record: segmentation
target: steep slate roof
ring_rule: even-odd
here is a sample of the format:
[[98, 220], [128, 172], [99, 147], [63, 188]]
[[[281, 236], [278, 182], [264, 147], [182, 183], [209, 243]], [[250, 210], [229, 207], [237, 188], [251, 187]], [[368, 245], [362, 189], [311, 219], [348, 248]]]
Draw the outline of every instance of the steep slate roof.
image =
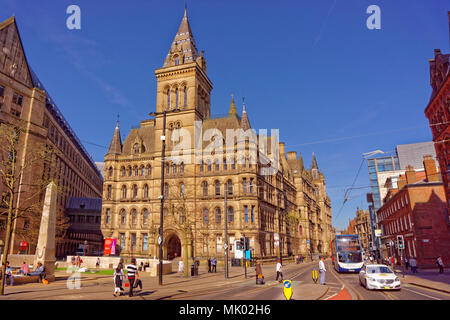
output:
[[107, 155], [111, 155], [118, 154], [122, 153], [122, 144], [119, 126], [119, 122], [117, 122], [113, 136], [108, 150]]
[[185, 7], [184, 15], [178, 30], [172, 43], [169, 52], [164, 61], [164, 67], [168, 66], [170, 62], [170, 57], [173, 52], [180, 50], [183, 52], [184, 57], [184, 61], [180, 61], [180, 63], [184, 63], [191, 62], [195, 61], [199, 55], [191, 29], [187, 15], [187, 10]]
[[136, 142], [145, 147], [144, 153], [149, 152], [154, 152], [155, 131], [155, 127], [151, 126], [143, 126], [145, 127], [135, 128], [131, 130], [123, 144], [122, 153], [124, 155], [129, 155], [133, 153], [133, 146]]

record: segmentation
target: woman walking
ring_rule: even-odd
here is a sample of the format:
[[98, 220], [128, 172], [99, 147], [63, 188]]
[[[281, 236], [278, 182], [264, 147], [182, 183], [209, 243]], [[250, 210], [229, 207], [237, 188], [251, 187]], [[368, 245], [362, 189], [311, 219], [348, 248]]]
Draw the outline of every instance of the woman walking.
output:
[[122, 265], [120, 264], [119, 264], [114, 273], [114, 279], [115, 287], [114, 294], [112, 294], [116, 297], [118, 292], [119, 296], [122, 294], [121, 293], [122, 287], [125, 275], [122, 269]]

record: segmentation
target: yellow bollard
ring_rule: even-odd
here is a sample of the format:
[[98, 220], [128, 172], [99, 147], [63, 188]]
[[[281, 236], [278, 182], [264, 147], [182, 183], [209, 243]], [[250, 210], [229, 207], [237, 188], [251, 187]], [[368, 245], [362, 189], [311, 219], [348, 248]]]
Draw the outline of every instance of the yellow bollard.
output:
[[317, 270], [313, 270], [312, 273], [312, 278], [315, 284], [316, 282], [317, 284], [318, 278], [318, 272]]
[[290, 300], [292, 296], [292, 281], [288, 280], [284, 280], [286, 281], [283, 281], [283, 292], [285, 296], [286, 300]]

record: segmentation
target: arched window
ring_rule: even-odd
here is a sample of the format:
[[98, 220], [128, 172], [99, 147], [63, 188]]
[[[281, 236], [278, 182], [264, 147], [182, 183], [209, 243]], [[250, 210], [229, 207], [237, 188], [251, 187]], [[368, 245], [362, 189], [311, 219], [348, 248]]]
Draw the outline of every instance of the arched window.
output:
[[200, 169], [199, 167], [201, 173], [202, 172], [204, 171], [204, 162], [202, 161], [200, 165]]
[[175, 66], [180, 64], [180, 59], [178, 55], [177, 54], [174, 58], [174, 64]]
[[212, 169], [211, 162], [211, 161], [209, 158], [207, 161], [207, 169], [209, 173]]
[[181, 162], [180, 167], [180, 173], [184, 173], [184, 164], [185, 163]]
[[179, 90], [180, 89], [176, 88], [176, 102], [175, 107], [178, 108], [179, 106]]
[[174, 162], [173, 167], [173, 174], [176, 174], [177, 172], [177, 166]]
[[135, 145], [134, 143], [133, 149], [135, 154], [139, 153], [139, 145], [137, 142]]
[[107, 199], [110, 200], [112, 196], [112, 186], [110, 185], [108, 185], [107, 190]]
[[167, 92], [167, 108], [169, 109], [171, 105], [170, 96], [170, 89], [168, 89]]
[[121, 167], [121, 172], [122, 176], [126, 176], [126, 171], [125, 167]]
[[220, 183], [219, 181], [215, 181], [215, 195], [218, 196], [220, 195]]
[[203, 195], [206, 196], [208, 195], [208, 184], [205, 180], [203, 183]]
[[143, 212], [143, 224], [145, 225], [149, 224], [148, 223], [149, 214], [147, 209], [144, 209]]
[[121, 220], [121, 224], [124, 224], [122, 225], [126, 224], [126, 213], [125, 209], [122, 209], [120, 214]]
[[234, 222], [234, 212], [233, 207], [229, 207], [228, 210], [228, 222], [230, 223]]
[[107, 208], [106, 211], [106, 224], [110, 224], [111, 222], [111, 212], [110, 208]]
[[144, 198], [148, 198], [149, 196], [149, 189], [147, 184], [145, 184], [144, 187]]
[[135, 200], [138, 196], [138, 189], [137, 185], [133, 185], [133, 197]]
[[246, 159], [244, 155], [241, 160], [242, 162], [242, 167], [245, 168], [246, 166]]
[[170, 172], [170, 164], [166, 164], [166, 174], [169, 174]]
[[217, 207], [215, 211], [215, 220], [217, 224], [220, 224], [221, 222], [221, 209]]
[[234, 169], [236, 168], [236, 159], [231, 159], [232, 163], [231, 164], [231, 168]]
[[150, 176], [151, 176], [152, 172], [152, 168], [151, 165], [147, 165], [147, 175]]
[[247, 193], [247, 179], [245, 178], [243, 178], [243, 192], [246, 193]]
[[184, 183], [181, 183], [180, 186], [180, 195], [182, 198], [185, 194], [185, 187]]
[[208, 224], [208, 209], [206, 208], [204, 209], [203, 210], [203, 222], [204, 224]]
[[128, 168], [128, 176], [132, 176], [132, 168], [130, 165]]
[[179, 213], [180, 223], [180, 224], [184, 224], [185, 220], [185, 217], [183, 209], [180, 209]]
[[139, 176], [139, 170], [137, 166], [134, 167], [135, 176]]
[[184, 107], [187, 107], [187, 87], [185, 87], [184, 90]]
[[124, 184], [124, 186], [122, 186], [122, 199], [126, 199], [127, 197], [127, 188]]
[[145, 167], [143, 164], [141, 167], [141, 176], [145, 176]]
[[133, 209], [131, 213], [131, 219], [132, 225], [136, 225], [137, 223], [137, 213], [136, 209]]
[[110, 167], [109, 170], [109, 177], [111, 178], [113, 175], [113, 167]]
[[228, 193], [230, 195], [234, 194], [233, 193], [233, 185], [231, 179], [227, 181]]

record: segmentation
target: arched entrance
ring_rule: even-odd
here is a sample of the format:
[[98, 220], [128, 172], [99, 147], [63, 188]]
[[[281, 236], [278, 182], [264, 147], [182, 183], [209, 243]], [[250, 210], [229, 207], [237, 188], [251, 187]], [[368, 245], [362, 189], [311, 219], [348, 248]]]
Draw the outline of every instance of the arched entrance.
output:
[[170, 260], [176, 257], [181, 257], [181, 242], [179, 238], [176, 234], [172, 234], [168, 239], [167, 241], [166, 248], [167, 259]]

